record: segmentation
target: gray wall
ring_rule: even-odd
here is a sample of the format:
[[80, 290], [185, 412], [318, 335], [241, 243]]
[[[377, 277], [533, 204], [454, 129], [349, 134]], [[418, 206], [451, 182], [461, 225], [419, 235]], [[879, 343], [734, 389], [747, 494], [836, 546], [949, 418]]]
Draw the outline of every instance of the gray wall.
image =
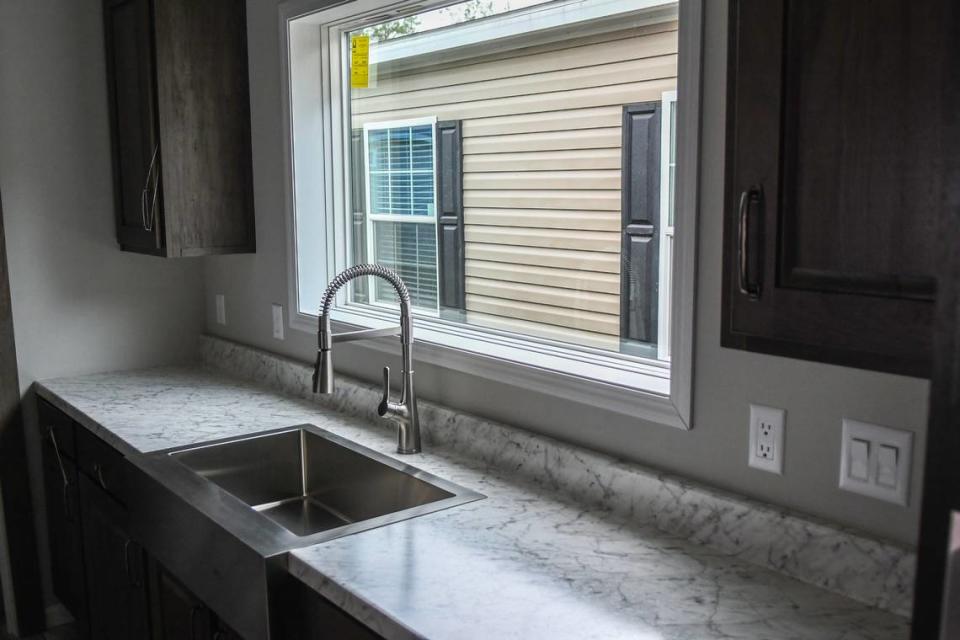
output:
[[[4, 0], [0, 2], [0, 192], [3, 203], [20, 380], [23, 390], [40, 378], [147, 366], [192, 358], [203, 322], [203, 266], [201, 261], [170, 261], [120, 252], [115, 240], [101, 0]], [[28, 425], [34, 426], [33, 402], [27, 402]]]
[[[684, 432], [577, 405], [436, 367], [418, 365], [418, 388], [423, 397], [579, 443], [714, 485], [912, 544], [916, 540], [928, 383], [919, 380], [729, 350], [719, 347], [726, 1], [707, 1], [703, 124], [699, 270], [693, 431]], [[271, 337], [270, 302], [287, 303], [287, 263], [285, 234], [279, 51], [276, 2], [248, 0], [248, 9], [255, 188], [258, 223], [257, 256], [218, 257], [206, 262], [206, 315], [208, 332], [305, 360], [313, 359], [315, 336], [289, 331], [283, 343]], [[906, 509], [838, 490], [841, 419], [846, 416], [917, 432], [911, 505]], [[748, 406], [751, 401], [787, 409], [785, 474], [780, 477], [746, 467]], [[347, 372], [375, 381], [382, 363], [381, 355], [345, 345], [337, 363]], [[228, 325], [216, 325], [213, 294], [226, 294]]]
[[170, 261], [120, 252], [115, 239], [101, 0], [33, 0], [0, 3], [0, 192], [3, 197], [20, 376], [24, 389], [35, 379], [69, 374], [135, 367], [182, 359], [193, 354], [202, 324], [202, 261]]

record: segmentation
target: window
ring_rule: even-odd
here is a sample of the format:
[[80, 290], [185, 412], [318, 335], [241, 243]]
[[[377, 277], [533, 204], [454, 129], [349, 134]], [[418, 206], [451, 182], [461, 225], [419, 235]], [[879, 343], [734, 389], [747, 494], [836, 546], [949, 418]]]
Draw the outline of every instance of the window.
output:
[[[678, 144], [677, 94], [680, 81], [678, 3], [639, 0], [519, 2], [470, 2], [439, 9], [389, 10], [381, 0], [361, 0], [343, 6], [288, 18], [289, 86], [291, 140], [292, 266], [296, 309], [308, 329], [325, 282], [343, 267], [373, 261], [396, 270], [411, 289], [420, 351], [450, 359], [477, 355], [500, 363], [498, 372], [528, 365], [525, 380], [578, 380], [672, 399], [678, 362], [685, 368], [691, 349], [671, 354], [672, 328], [679, 322], [673, 300], [689, 291], [692, 270], [677, 281], [675, 256], [689, 256], [685, 225], [673, 225], [684, 205], [677, 198], [679, 163], [689, 144]], [[382, 326], [395, 322], [395, 292], [374, 278], [355, 282], [337, 301], [333, 320], [349, 325]], [[363, 37], [369, 38], [368, 66], [350, 54]]]
[[[437, 312], [437, 251], [434, 161], [434, 119], [401, 122], [369, 123], [363, 127], [366, 174], [351, 175], [352, 180], [366, 180], [366, 236], [368, 240], [367, 253], [376, 262], [397, 272], [409, 288], [413, 307], [421, 311]], [[374, 304], [394, 300], [395, 294], [392, 286], [378, 278], [372, 286]]]

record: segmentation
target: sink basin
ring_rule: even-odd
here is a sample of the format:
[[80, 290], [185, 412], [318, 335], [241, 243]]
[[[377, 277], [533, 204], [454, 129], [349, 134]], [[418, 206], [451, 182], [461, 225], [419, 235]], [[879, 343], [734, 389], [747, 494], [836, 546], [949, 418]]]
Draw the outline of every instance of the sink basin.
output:
[[334, 537], [420, 515], [477, 499], [483, 496], [310, 425], [301, 426], [174, 450], [169, 455], [197, 474], [215, 484], [294, 535], [303, 537], [328, 532]]

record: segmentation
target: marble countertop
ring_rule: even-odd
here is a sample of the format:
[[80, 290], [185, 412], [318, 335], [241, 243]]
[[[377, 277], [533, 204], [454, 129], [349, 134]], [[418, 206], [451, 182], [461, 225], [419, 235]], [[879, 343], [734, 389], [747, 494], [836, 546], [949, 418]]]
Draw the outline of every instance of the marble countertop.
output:
[[276, 393], [265, 387], [197, 366], [82, 376], [38, 383], [36, 391], [125, 453], [141, 453], [308, 422], [486, 495], [483, 500], [291, 552], [288, 571], [386, 638], [526, 639], [539, 638], [686, 640], [716, 638], [826, 640], [879, 640], [908, 638], [908, 620], [622, 518], [598, 506], [588, 507], [516, 477], [502, 467], [486, 464], [441, 447], [425, 446], [425, 454], [396, 456], [395, 435], [389, 425], [341, 414], [313, 403]]

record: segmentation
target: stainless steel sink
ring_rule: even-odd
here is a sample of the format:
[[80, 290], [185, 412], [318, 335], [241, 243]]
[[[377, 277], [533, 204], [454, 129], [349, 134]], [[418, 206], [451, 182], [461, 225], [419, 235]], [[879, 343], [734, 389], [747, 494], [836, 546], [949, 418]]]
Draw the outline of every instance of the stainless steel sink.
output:
[[200, 476], [214, 483], [253, 509], [295, 535], [302, 537], [328, 532], [330, 538], [420, 515], [477, 499], [483, 496], [310, 425], [302, 426], [169, 451], [170, 456]]

